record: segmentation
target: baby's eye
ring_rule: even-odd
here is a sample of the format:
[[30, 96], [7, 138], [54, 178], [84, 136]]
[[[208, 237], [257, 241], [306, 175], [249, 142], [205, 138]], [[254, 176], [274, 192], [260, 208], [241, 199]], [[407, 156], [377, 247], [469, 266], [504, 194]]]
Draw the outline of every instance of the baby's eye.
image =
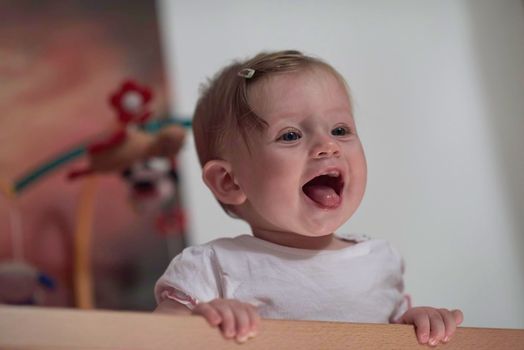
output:
[[291, 142], [296, 141], [302, 137], [300, 133], [295, 131], [288, 131], [280, 136], [277, 140], [278, 141]]
[[340, 127], [334, 127], [336, 128], [332, 129], [331, 134], [334, 136], [343, 136], [347, 135], [351, 133], [351, 131], [348, 127], [342, 126], [338, 126]]

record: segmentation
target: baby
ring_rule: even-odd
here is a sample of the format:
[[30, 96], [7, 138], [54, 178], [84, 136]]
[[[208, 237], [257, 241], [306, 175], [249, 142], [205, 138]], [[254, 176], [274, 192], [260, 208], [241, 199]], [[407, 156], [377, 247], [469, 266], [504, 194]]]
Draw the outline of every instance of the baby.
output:
[[462, 311], [421, 307], [409, 307], [403, 292], [403, 270], [401, 257], [386, 241], [351, 235], [335, 235], [335, 231], [350, 218], [359, 206], [365, 191], [367, 171], [363, 148], [356, 129], [348, 89], [342, 76], [327, 63], [296, 51], [260, 53], [252, 59], [228, 65], [211, 80], [199, 99], [194, 116], [194, 136], [205, 182], [226, 212], [248, 222], [253, 234], [218, 239], [203, 245], [187, 248], [173, 260], [154, 288], [159, 312], [190, 313], [203, 316], [211, 326], [219, 327], [223, 336], [242, 342], [256, 334], [260, 318], [414, 324], [419, 342], [433, 345], [448, 341], [463, 318]]

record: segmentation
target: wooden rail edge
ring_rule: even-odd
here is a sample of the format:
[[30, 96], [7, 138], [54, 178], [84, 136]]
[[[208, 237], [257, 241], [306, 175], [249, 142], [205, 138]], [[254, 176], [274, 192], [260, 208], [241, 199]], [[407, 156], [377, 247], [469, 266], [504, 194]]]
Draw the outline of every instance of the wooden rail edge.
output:
[[[0, 306], [0, 349], [18, 350], [79, 349], [119, 349], [124, 350], [157, 349], [228, 349], [232, 348], [273, 350], [282, 349], [411, 349], [430, 348], [417, 343], [412, 326], [402, 325], [341, 323], [332, 322], [267, 320], [262, 321], [260, 333], [257, 337], [243, 344], [225, 340], [200, 317], [186, 316], [173, 316], [148, 313], [113, 311], [83, 311], [72, 309]], [[444, 349], [524, 349], [524, 329], [501, 329], [460, 327], [450, 342], [436, 347]]]

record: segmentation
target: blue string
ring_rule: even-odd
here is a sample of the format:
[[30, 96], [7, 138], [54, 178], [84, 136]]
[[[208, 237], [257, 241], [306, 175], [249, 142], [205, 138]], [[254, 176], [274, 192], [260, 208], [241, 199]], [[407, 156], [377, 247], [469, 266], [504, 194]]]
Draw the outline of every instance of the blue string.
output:
[[41, 177], [55, 169], [85, 154], [86, 152], [86, 146], [82, 145], [72, 150], [67, 152], [48, 162], [34, 169], [17, 181], [15, 182], [14, 189], [15, 193], [18, 193], [25, 189], [28, 186], [33, 183]]
[[[72, 150], [60, 155], [53, 159], [39, 166], [32, 170], [14, 183], [14, 192], [18, 194], [46, 174], [62, 166], [83, 155], [87, 152], [87, 146], [84, 144], [76, 147]], [[187, 129], [190, 129], [192, 125], [192, 121], [189, 119], [175, 118], [165, 118], [158, 120], [154, 120], [147, 123], [141, 128], [148, 133], [155, 133], [167, 126], [174, 125], [179, 125]]]

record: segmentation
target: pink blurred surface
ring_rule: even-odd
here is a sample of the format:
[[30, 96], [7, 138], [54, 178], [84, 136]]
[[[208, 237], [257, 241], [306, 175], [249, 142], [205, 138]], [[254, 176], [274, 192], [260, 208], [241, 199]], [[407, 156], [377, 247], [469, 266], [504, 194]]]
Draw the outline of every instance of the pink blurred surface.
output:
[[[109, 94], [114, 91], [125, 78], [132, 77], [150, 86], [155, 94], [153, 110], [162, 114], [166, 108], [165, 87], [154, 2], [143, 1], [130, 5], [126, 2], [81, 1], [63, 2], [50, 1], [36, 2], [20, 1], [0, 4], [0, 137], [0, 179], [11, 183], [33, 167], [82, 142], [110, 131], [116, 120], [107, 102]], [[110, 308], [145, 308], [152, 304], [152, 296], [140, 296], [144, 301], [129, 301], [131, 288], [146, 290], [168, 261], [165, 239], [155, 234], [146, 220], [132, 210], [127, 198], [127, 189], [118, 174], [101, 176], [97, 186], [92, 251], [98, 306]], [[58, 288], [46, 298], [46, 305], [72, 306], [72, 244], [75, 225], [75, 213], [82, 181], [68, 182], [64, 176], [74, 163], [45, 177], [22, 193], [15, 202], [21, 213], [25, 258], [31, 263], [57, 280]], [[0, 262], [13, 258], [8, 210], [10, 203], [4, 198], [0, 198]]]

